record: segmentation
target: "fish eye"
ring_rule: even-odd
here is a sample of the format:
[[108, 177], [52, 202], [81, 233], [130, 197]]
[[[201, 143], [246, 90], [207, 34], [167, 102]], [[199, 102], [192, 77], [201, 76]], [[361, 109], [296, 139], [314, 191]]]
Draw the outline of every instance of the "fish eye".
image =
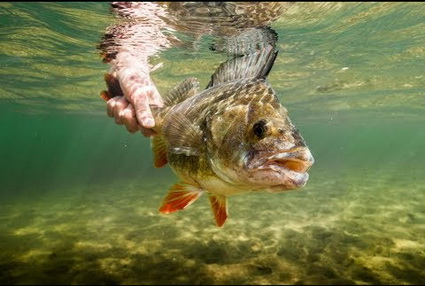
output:
[[259, 120], [261, 121], [256, 122], [253, 127], [253, 131], [256, 136], [260, 138], [263, 138], [266, 132], [267, 132], [267, 128], [266, 123], [264, 120]]

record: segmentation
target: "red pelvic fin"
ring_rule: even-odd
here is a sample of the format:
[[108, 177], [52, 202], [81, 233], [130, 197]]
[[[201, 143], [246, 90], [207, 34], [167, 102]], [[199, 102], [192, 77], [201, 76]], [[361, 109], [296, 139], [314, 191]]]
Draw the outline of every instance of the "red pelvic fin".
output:
[[198, 187], [184, 183], [176, 183], [169, 190], [167, 195], [164, 199], [159, 209], [160, 212], [165, 214], [184, 209], [192, 203], [202, 195], [204, 191]]
[[220, 227], [223, 225], [227, 218], [227, 198], [226, 196], [210, 194], [209, 198], [210, 202], [213, 212], [215, 220], [217, 226]]

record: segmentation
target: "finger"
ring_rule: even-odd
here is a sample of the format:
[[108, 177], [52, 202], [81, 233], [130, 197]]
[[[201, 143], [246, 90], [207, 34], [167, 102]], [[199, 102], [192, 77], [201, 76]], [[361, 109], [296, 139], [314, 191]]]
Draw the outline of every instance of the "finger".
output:
[[114, 112], [114, 114], [115, 122], [118, 124], [124, 124], [123, 121], [122, 117], [120, 115], [123, 110], [128, 106], [129, 102], [123, 97], [121, 97], [116, 100], [113, 112]]
[[109, 99], [107, 102], [107, 115], [110, 117], [114, 117], [114, 111], [116, 104], [116, 103], [119, 98], [120, 97], [116, 97]]
[[132, 126], [125, 125], [126, 128], [128, 132], [133, 133], [131, 134], [135, 133], [140, 130], [139, 125], [136, 125], [136, 127], [132, 127]]
[[153, 84], [152, 86], [146, 87], [146, 91], [150, 105], [154, 105], [160, 107], [164, 106], [163, 105], [163, 101], [161, 96], [159, 92], [155, 86]]
[[156, 135], [157, 135], [157, 131], [156, 133], [153, 129], [149, 129], [141, 127], [140, 130], [145, 137], [150, 137]]
[[130, 133], [134, 133], [140, 130], [140, 126], [137, 121], [133, 105], [130, 102], [125, 109], [120, 113], [120, 116], [123, 122], [127, 129]]
[[118, 78], [120, 80], [121, 88], [129, 102], [133, 104], [136, 112], [136, 118], [141, 126], [147, 128], [151, 128], [155, 126], [154, 119], [149, 106], [153, 102], [159, 105], [161, 104], [161, 100], [159, 94], [150, 79], [148, 74], [142, 70], [131, 68], [133, 67], [128, 67], [119, 71]]
[[138, 96], [133, 96], [133, 102], [134, 108], [136, 112], [136, 117], [140, 125], [145, 128], [151, 128], [155, 126], [155, 122], [151, 111], [149, 106], [149, 102], [145, 90], [146, 86], [142, 88], [138, 88], [140, 89], [136, 92], [140, 95]]

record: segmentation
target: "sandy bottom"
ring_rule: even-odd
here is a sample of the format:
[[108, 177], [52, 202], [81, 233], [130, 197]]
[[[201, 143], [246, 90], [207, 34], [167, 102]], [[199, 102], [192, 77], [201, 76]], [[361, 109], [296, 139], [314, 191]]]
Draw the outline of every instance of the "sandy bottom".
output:
[[407, 187], [389, 183], [388, 179], [376, 180], [356, 177], [311, 184], [301, 191], [282, 194], [249, 194], [232, 197], [229, 205], [230, 217], [223, 228], [215, 227], [206, 195], [184, 211], [167, 215], [158, 214], [157, 209], [170, 182], [152, 183], [152, 184], [136, 182], [113, 186], [91, 186], [52, 196], [2, 202], [0, 212], [0, 284], [23, 284], [317, 284], [421, 284], [425, 282], [425, 188], [420, 184], [411, 184]]

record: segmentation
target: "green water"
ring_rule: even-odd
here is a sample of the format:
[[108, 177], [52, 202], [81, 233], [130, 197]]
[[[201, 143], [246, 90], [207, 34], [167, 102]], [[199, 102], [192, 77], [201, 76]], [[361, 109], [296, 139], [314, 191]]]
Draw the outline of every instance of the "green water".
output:
[[[316, 284], [425, 284], [425, 151], [425, 5], [421, 3], [296, 3], [272, 26], [279, 34], [279, 54], [269, 79], [311, 149], [316, 161], [311, 170], [308, 184], [302, 190], [280, 194], [248, 194], [229, 198], [229, 220], [223, 228], [215, 228], [208, 201], [203, 197], [184, 211], [168, 215], [161, 215], [156, 211], [167, 189], [177, 179], [168, 168], [154, 169], [148, 140], [139, 134], [131, 134], [106, 116], [105, 105], [98, 95], [104, 89], [103, 74], [108, 68], [101, 61], [95, 48], [106, 26], [114, 21], [107, 3], [0, 3], [0, 232], [0, 284]], [[164, 63], [164, 67], [154, 72], [153, 77], [160, 91], [164, 92], [188, 76], [198, 77], [204, 87], [224, 56], [209, 51], [209, 37], [198, 43], [199, 49], [170, 48], [153, 61]]]

